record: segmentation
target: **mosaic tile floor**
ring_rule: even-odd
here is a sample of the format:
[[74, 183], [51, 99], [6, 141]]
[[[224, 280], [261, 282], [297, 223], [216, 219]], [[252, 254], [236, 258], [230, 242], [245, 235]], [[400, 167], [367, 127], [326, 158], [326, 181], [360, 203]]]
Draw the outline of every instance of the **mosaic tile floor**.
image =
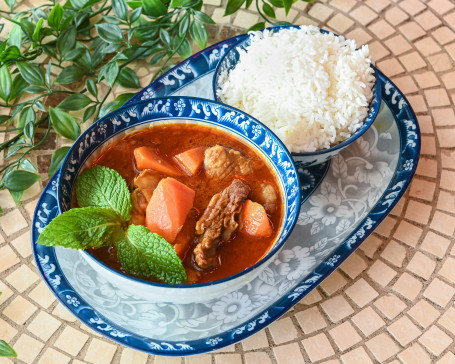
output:
[[[187, 358], [154, 357], [119, 346], [99, 336], [80, 323], [59, 304], [38, 276], [31, 253], [29, 233], [30, 220], [38, 197], [46, 181], [47, 168], [52, 152], [63, 143], [53, 137], [33, 158], [40, 166], [44, 181], [25, 194], [24, 203], [17, 208], [7, 192], [0, 190], [0, 200], [5, 212], [0, 218], [0, 308], [0, 338], [9, 341], [19, 354], [19, 360], [0, 359], [0, 363], [78, 364], [83, 363], [106, 364], [112, 363], [135, 364], [239, 364], [338, 363], [349, 364], [392, 363], [396, 364], [455, 363], [455, 131], [455, 2], [447, 0], [334, 0], [328, 1], [320, 0], [312, 4], [297, 2], [286, 20], [298, 24], [312, 24], [344, 34], [360, 43], [368, 43], [379, 68], [396, 83], [408, 98], [417, 114], [422, 134], [422, 154], [415, 178], [405, 196], [375, 232], [353, 255], [316, 290], [311, 293], [282, 318], [265, 330], [242, 342], [215, 353]], [[212, 40], [233, 36], [260, 19], [256, 13], [242, 10], [236, 15], [223, 18], [222, 0], [206, 0], [206, 10], [217, 22], [226, 26], [212, 29]], [[149, 82], [148, 70], [138, 65], [138, 71], [143, 87]], [[19, 7], [31, 7], [31, 1], [20, 1]], [[285, 20], [283, 11], [277, 14]]]

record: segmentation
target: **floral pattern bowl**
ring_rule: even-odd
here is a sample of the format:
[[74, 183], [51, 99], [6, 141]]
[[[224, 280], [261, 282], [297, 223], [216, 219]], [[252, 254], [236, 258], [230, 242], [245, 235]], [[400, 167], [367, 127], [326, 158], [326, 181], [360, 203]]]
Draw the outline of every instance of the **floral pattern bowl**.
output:
[[170, 97], [142, 101], [125, 106], [108, 115], [87, 129], [73, 145], [62, 165], [59, 178], [59, 185], [57, 193], [58, 208], [60, 213], [70, 209], [77, 175], [85, 166], [95, 159], [108, 147], [126, 134], [141, 129], [160, 124], [203, 124], [230, 133], [248, 144], [262, 155], [277, 175], [283, 198], [284, 216], [280, 234], [267, 255], [253, 266], [231, 277], [213, 282], [189, 285], [168, 285], [151, 282], [122, 274], [99, 261], [86, 251], [81, 250], [80, 253], [90, 266], [107, 280], [116, 283], [123, 291], [151, 302], [164, 302], [177, 304], [192, 303], [221, 296], [235, 290], [251, 281], [261, 273], [276, 256], [293, 229], [298, 217], [300, 202], [299, 178], [292, 157], [277, 137], [266, 127], [245, 113], [215, 101], [186, 97]]
[[[315, 152], [299, 153], [291, 153], [296, 162], [300, 162], [305, 166], [311, 166], [320, 164], [326, 162], [336, 156], [344, 149], [350, 145], [361, 136], [370, 128], [377, 116], [381, 103], [382, 86], [376, 69], [372, 65], [374, 77], [376, 81], [373, 87], [373, 97], [369, 106], [369, 112], [362, 126], [347, 139], [341, 143], [330, 148]], [[240, 51], [248, 48], [252, 40], [254, 32], [249, 32], [247, 36], [231, 46], [221, 59], [216, 68], [212, 83], [213, 96], [218, 102], [223, 102], [218, 92], [221, 83], [224, 77], [220, 76], [229, 72], [235, 67], [239, 60], [240, 56]], [[267, 30], [278, 32], [284, 29], [295, 28], [301, 28], [297, 25], [282, 25], [267, 28], [261, 31]], [[320, 29], [320, 33], [331, 33], [326, 30]]]

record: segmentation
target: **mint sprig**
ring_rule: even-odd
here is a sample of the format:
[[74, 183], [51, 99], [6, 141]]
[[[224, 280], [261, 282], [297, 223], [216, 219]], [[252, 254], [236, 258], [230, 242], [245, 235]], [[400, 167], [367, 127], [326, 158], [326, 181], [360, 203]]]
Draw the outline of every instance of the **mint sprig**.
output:
[[78, 176], [76, 187], [76, 195], [78, 203], [81, 207], [94, 206], [113, 209], [117, 214], [121, 216], [124, 221], [128, 221], [131, 217], [131, 212], [132, 208], [130, 194], [126, 182], [117, 171], [103, 166], [96, 166], [90, 169], [86, 169]]
[[179, 257], [177, 255], [172, 245], [159, 235], [151, 232], [144, 226], [138, 225], [129, 225], [125, 238], [116, 243], [117, 251], [117, 255], [122, 267], [127, 273], [142, 277], [148, 277], [153, 276], [166, 283], [175, 284], [181, 283], [187, 280], [186, 272]]
[[143, 278], [155, 277], [164, 283], [171, 284], [185, 283], [187, 279], [186, 273], [181, 260], [177, 255], [172, 245], [159, 235], [151, 232], [144, 226], [129, 225], [126, 230], [127, 223], [130, 218], [132, 209], [130, 193], [124, 179], [116, 171], [106, 167], [96, 166], [91, 169], [87, 169], [78, 177], [76, 187], [76, 194], [78, 202], [81, 208], [75, 208], [65, 212], [51, 221], [40, 235], [37, 243], [48, 246], [62, 246], [66, 248], [77, 249], [99, 248], [103, 246], [116, 245], [118, 259], [127, 273]]

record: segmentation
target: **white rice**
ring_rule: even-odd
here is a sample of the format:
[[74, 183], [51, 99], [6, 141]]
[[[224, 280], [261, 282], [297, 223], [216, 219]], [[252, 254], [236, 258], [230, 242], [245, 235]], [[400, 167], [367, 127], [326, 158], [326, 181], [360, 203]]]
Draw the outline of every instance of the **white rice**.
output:
[[368, 106], [371, 99], [374, 80], [368, 46], [365, 45], [358, 49], [355, 42], [332, 34], [321, 34], [318, 27], [310, 26], [280, 30], [277, 34], [270, 31], [254, 32], [251, 44], [246, 51], [241, 51], [239, 62], [230, 73], [220, 75], [221, 90], [217, 91], [223, 102], [245, 111], [264, 123], [274, 131], [291, 152], [312, 152], [332, 147], [350, 137], [362, 124], [368, 113]]

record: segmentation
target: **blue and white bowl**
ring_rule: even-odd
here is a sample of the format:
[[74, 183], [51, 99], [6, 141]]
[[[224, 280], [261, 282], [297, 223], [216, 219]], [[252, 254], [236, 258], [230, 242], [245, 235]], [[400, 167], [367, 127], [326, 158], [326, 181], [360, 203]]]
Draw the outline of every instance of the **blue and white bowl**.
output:
[[[372, 66], [374, 72], [373, 74], [376, 80], [373, 89], [373, 97], [370, 103], [368, 116], [366, 118], [363, 125], [347, 139], [341, 143], [330, 148], [315, 152], [299, 153], [291, 153], [295, 161], [302, 162], [304, 166], [310, 166], [320, 164], [329, 160], [335, 156], [357, 139], [373, 124], [379, 110], [381, 104], [382, 90], [381, 82], [378, 76], [376, 69]], [[213, 94], [216, 101], [222, 102], [222, 100], [218, 95], [217, 91], [221, 88], [220, 83], [223, 78], [221, 75], [228, 73], [235, 67], [239, 60], [240, 56], [240, 50], [245, 50], [250, 46], [253, 36], [250, 32], [245, 38], [230, 47], [221, 59], [216, 68], [212, 83]], [[261, 31], [268, 30], [278, 32], [283, 29], [296, 28], [301, 28], [297, 25], [282, 25], [267, 28]], [[320, 29], [320, 33], [331, 33], [326, 30]]]
[[236, 109], [214, 101], [185, 97], [169, 97], [142, 101], [122, 107], [103, 118], [86, 130], [78, 139], [67, 154], [60, 171], [58, 195], [58, 206], [60, 213], [71, 209], [76, 178], [81, 170], [95, 159], [113, 143], [129, 133], [155, 125], [170, 124], [202, 124], [227, 132], [245, 142], [261, 154], [275, 172], [278, 178], [283, 198], [284, 218], [280, 233], [274, 245], [263, 259], [251, 267], [229, 278], [208, 283], [189, 285], [168, 285], [150, 282], [123, 274], [102, 263], [86, 251], [81, 250], [80, 253], [91, 266], [108, 280], [116, 283], [121, 289], [135, 296], [154, 302], [189, 303], [205, 301], [233, 291], [249, 282], [265, 269], [276, 255], [290, 234], [297, 220], [300, 206], [300, 196], [299, 179], [292, 157], [278, 138], [265, 126], [248, 115]]

